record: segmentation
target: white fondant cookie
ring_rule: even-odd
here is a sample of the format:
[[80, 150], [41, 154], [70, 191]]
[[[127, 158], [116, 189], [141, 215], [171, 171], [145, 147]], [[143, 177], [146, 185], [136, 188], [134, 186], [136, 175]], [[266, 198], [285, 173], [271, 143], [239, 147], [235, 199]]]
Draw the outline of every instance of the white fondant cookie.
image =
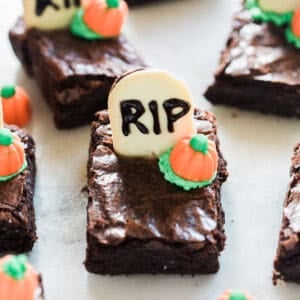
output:
[[196, 132], [193, 119], [193, 115], [194, 109], [191, 94], [186, 85], [167, 72], [156, 70], [139, 70], [125, 75], [112, 87], [108, 101], [108, 107], [113, 136], [114, 148], [117, 153], [127, 156], [148, 157], [156, 157], [175, 145], [178, 140], [185, 136], [192, 135]]
[[281, 13], [279, 14], [284, 13], [292, 11], [300, 7], [300, 0], [258, 0], [260, 7], [264, 10], [270, 12]]
[[74, 15], [76, 11], [80, 8], [82, 4], [85, 0], [23, 0], [24, 12], [24, 17], [27, 27], [34, 27], [43, 30], [51, 30], [65, 28], [69, 26]]

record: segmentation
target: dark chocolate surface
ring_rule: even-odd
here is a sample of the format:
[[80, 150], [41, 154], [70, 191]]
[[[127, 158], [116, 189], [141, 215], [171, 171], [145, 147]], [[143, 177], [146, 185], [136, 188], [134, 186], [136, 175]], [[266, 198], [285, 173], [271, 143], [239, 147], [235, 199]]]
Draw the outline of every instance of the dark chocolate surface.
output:
[[9, 127], [17, 133], [25, 147], [26, 158], [28, 166], [24, 171], [12, 179], [6, 182], [0, 183], [0, 252], [25, 252], [31, 250], [36, 239], [36, 232], [33, 199], [36, 167], [35, 166], [35, 145], [33, 139], [24, 130], [20, 130], [13, 126]]
[[249, 11], [243, 10], [235, 16], [233, 24], [233, 29], [227, 42], [225, 50], [222, 53], [219, 67], [215, 74], [215, 83], [206, 91], [205, 95], [212, 103], [230, 105], [253, 110], [258, 110], [265, 113], [272, 113], [287, 116], [295, 116], [300, 117], [300, 52], [286, 41], [284, 34], [284, 29], [271, 24], [263, 23], [256, 23], [252, 21]]
[[278, 248], [274, 264], [275, 271], [274, 272], [274, 283], [276, 284], [278, 280], [293, 281], [300, 283], [300, 222], [299, 218], [300, 208], [300, 143], [295, 148], [292, 160], [291, 175], [291, 179], [284, 205], [284, 213], [282, 227], [280, 233]]
[[[89, 192], [94, 201], [91, 205], [89, 213], [91, 226], [100, 241], [105, 244], [120, 244], [127, 238], [137, 238], [148, 239], [155, 238], [167, 240], [173, 242], [186, 242], [195, 243], [195, 247], [199, 248], [208, 242], [215, 243], [218, 232], [217, 224], [218, 212], [216, 208], [216, 193], [227, 176], [225, 163], [221, 156], [219, 163], [219, 171], [218, 176], [214, 183], [208, 187], [187, 192], [165, 181], [159, 170], [157, 159], [151, 160], [137, 158], [131, 159], [117, 156], [113, 149], [111, 137], [110, 124], [99, 126], [96, 130], [100, 143], [91, 155], [89, 174]], [[197, 126], [199, 132], [207, 134], [212, 139], [217, 141], [215, 130], [214, 117], [207, 113], [199, 112], [197, 116]], [[101, 207], [101, 212], [96, 208]]]
[[107, 98], [109, 90], [115, 79], [124, 73], [137, 68], [143, 67], [144, 63], [134, 48], [123, 35], [115, 39], [96, 41], [87, 41], [73, 36], [69, 30], [59, 30], [48, 32], [31, 29], [26, 29], [23, 19], [20, 18], [10, 32], [10, 38], [14, 51], [24, 66], [28, 73], [34, 76], [46, 100], [53, 108], [55, 115], [55, 120], [58, 127], [63, 128], [68, 128], [84, 124], [92, 120], [95, 112], [99, 110], [107, 107]]

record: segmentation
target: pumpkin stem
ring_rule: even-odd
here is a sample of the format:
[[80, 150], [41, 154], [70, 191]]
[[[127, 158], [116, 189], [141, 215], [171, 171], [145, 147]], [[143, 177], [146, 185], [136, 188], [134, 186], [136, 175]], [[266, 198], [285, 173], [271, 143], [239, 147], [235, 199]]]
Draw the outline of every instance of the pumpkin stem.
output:
[[205, 154], [209, 153], [208, 152], [208, 139], [206, 135], [200, 134], [196, 134], [198, 135], [193, 136], [190, 141], [190, 145], [195, 151], [204, 153]]
[[3, 86], [1, 90], [1, 97], [5, 98], [9, 98], [14, 96], [16, 92], [15, 86], [9, 85], [5, 86]]
[[6, 128], [2, 128], [1, 130], [0, 128], [0, 145], [4, 146], [8, 146], [12, 144], [14, 139], [12, 134], [10, 130]]
[[106, 0], [107, 6], [109, 8], [118, 8], [120, 4], [120, 1], [118, 0]]
[[243, 292], [239, 291], [232, 291], [230, 295], [229, 300], [247, 300], [247, 298]]
[[12, 278], [16, 280], [22, 280], [25, 276], [27, 269], [27, 257], [24, 255], [19, 255], [17, 256], [13, 256], [10, 260], [3, 264], [3, 270], [5, 274]]

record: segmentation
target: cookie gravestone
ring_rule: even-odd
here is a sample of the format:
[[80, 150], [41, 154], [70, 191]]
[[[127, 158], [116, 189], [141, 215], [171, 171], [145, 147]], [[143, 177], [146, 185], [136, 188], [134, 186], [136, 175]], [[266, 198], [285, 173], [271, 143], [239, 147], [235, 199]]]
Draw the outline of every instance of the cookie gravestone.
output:
[[278, 13], [283, 13], [290, 12], [296, 9], [300, 6], [300, 0], [259, 0], [258, 2], [260, 6], [263, 10]]
[[24, 12], [24, 18], [27, 26], [37, 28], [43, 30], [51, 30], [64, 28], [69, 26], [73, 17], [77, 10], [85, 0], [23, 0]]
[[171, 147], [181, 138], [186, 136], [195, 134], [196, 130], [194, 125], [193, 116], [194, 107], [190, 91], [185, 84], [177, 79], [167, 72], [154, 70], [139, 70], [134, 72], [126, 74], [117, 81], [110, 92], [108, 103], [108, 107], [114, 142], [114, 149], [118, 154], [127, 156], [148, 157], [157, 157]]

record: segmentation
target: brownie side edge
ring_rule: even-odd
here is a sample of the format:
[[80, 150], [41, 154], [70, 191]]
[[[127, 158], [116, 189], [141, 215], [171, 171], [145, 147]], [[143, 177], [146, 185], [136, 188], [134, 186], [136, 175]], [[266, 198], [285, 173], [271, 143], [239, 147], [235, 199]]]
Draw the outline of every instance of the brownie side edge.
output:
[[299, 188], [300, 186], [300, 171], [299, 167], [300, 163], [300, 144], [297, 144], [294, 149], [294, 154], [292, 160], [292, 165], [290, 173], [291, 175], [291, 179], [286, 197], [284, 203], [284, 214], [282, 219], [282, 223], [279, 235], [278, 245], [276, 255], [274, 262], [273, 282], [275, 285], [281, 281], [300, 283], [300, 232], [296, 232], [293, 228], [293, 222], [296, 220], [291, 221], [286, 215], [286, 209], [291, 205], [296, 204], [295, 210], [298, 204], [299, 206], [300, 192]]

